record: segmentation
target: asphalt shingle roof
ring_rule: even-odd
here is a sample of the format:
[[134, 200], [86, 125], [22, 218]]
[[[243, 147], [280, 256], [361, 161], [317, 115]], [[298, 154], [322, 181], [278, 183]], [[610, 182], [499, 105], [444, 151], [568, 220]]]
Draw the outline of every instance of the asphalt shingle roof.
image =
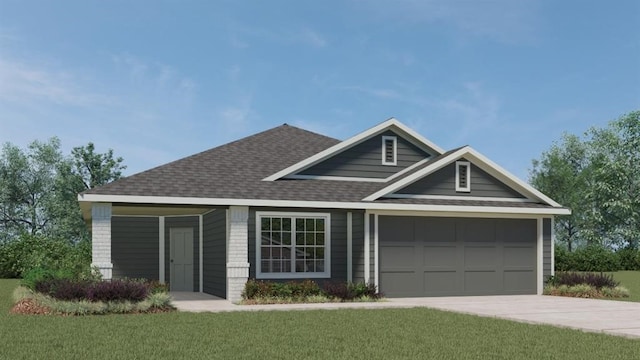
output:
[[[85, 194], [205, 198], [310, 201], [335, 202], [360, 202], [369, 195], [424, 168], [458, 149], [454, 149], [432, 159], [421, 166], [388, 183], [347, 181], [284, 179], [273, 181], [262, 181], [269, 176], [341, 142], [335, 139], [285, 124], [275, 128], [133, 175], [121, 179], [101, 187], [86, 191]], [[376, 199], [377, 203], [479, 206], [529, 207], [534, 208], [551, 207], [547, 205], [531, 203], [497, 202], [457, 200], [394, 199]]]

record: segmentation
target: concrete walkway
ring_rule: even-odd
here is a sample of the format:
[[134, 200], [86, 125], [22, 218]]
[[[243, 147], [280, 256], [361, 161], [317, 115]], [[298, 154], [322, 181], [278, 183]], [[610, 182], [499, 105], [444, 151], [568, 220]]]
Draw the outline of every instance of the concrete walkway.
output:
[[393, 298], [386, 301], [373, 303], [338, 303], [304, 304], [250, 305], [236, 305], [226, 300], [205, 294], [180, 292], [172, 293], [174, 305], [181, 311], [202, 312], [256, 311], [282, 310], [339, 309], [355, 308], [360, 309], [403, 308], [424, 307], [488, 317], [493, 317], [535, 324], [544, 324], [581, 330], [635, 338], [640, 338], [640, 303], [548, 296], [529, 295], [511, 296], [444, 297], [428, 298]]

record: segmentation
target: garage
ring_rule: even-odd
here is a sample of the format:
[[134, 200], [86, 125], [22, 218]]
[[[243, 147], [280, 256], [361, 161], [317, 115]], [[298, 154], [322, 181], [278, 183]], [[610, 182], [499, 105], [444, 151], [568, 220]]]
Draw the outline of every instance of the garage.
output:
[[533, 219], [455, 218], [439, 217], [396, 216], [378, 216], [379, 274], [379, 288], [388, 297], [454, 296], [467, 295], [501, 295], [536, 294], [537, 285], [537, 221]]

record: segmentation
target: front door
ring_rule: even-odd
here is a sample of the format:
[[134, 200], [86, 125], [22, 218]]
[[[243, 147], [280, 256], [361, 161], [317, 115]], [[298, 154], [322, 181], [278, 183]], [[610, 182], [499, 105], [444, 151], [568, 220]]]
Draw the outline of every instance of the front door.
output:
[[193, 228], [170, 228], [170, 287], [171, 291], [193, 291]]

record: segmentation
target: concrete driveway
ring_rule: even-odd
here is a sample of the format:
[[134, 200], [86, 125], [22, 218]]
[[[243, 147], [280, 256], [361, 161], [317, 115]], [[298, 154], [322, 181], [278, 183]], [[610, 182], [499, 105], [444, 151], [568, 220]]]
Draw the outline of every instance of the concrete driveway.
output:
[[640, 303], [534, 295], [416, 298], [393, 298], [383, 302], [367, 303], [284, 304], [272, 305], [236, 305], [226, 300], [200, 293], [172, 293], [174, 304], [180, 311], [207, 312], [290, 310], [331, 309], [357, 308], [362, 309], [423, 307], [489, 317], [493, 317], [528, 323], [543, 324], [634, 338], [640, 338]]

